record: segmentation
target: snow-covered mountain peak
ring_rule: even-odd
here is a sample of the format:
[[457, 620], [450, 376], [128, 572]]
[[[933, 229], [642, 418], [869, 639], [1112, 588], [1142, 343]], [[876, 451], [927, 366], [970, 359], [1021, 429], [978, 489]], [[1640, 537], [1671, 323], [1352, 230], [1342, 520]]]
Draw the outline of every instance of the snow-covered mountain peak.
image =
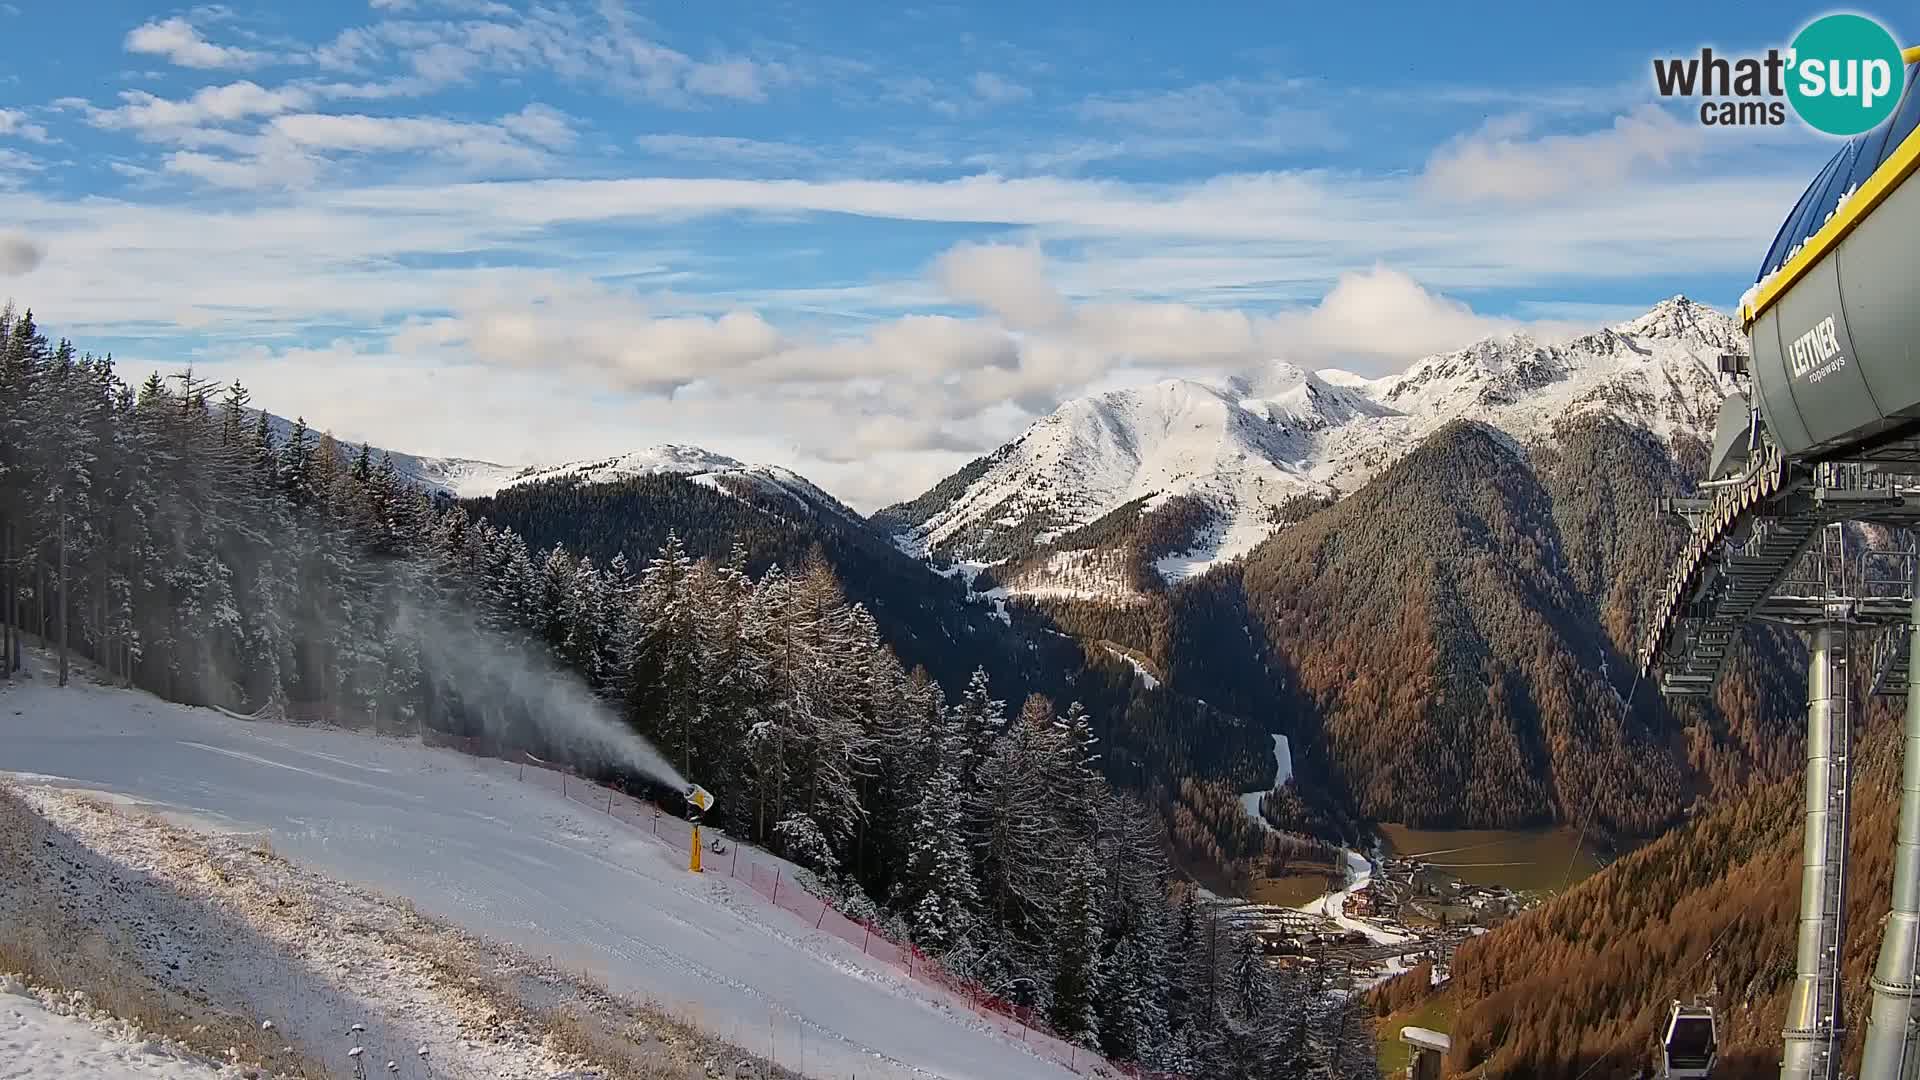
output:
[[1464, 415], [1475, 408], [1496, 406], [1565, 378], [1569, 373], [1566, 358], [1523, 332], [1480, 340], [1464, 348], [1417, 361], [1401, 376], [1381, 381], [1374, 392], [1375, 399], [1402, 412], [1436, 415], [1441, 413]]
[[530, 466], [498, 486], [504, 488], [555, 480], [568, 480], [586, 484], [610, 483], [632, 478], [669, 473], [692, 475], [746, 468], [739, 460], [698, 447], [679, 444], [663, 444], [611, 457], [568, 462], [550, 466]]
[[1662, 339], [1685, 343], [1698, 343], [1729, 351], [1745, 352], [1746, 348], [1745, 336], [1734, 319], [1714, 309], [1697, 303], [1683, 295], [1677, 295], [1661, 302], [1644, 315], [1616, 326], [1614, 330], [1629, 337]]
[[[1235, 514], [1248, 508], [1247, 523], [1260, 519], [1252, 509], [1312, 486], [1296, 463], [1310, 448], [1302, 418], [1310, 410], [1296, 403], [1244, 397], [1252, 389], [1245, 380], [1166, 379], [1156, 383], [1073, 399], [1034, 423], [1021, 437], [978, 465], [980, 476], [924, 518], [915, 521], [913, 507], [894, 507], [884, 513], [912, 530], [903, 539], [911, 549], [955, 551], [980, 560], [1020, 553], [1035, 543], [1045, 543], [1122, 505], [1144, 499], [1149, 509], [1173, 495], [1193, 495]], [[1217, 542], [1243, 551], [1265, 535], [1264, 526], [1241, 527], [1231, 520]], [[1319, 382], [1317, 393], [1354, 394]]]
[[637, 467], [649, 468], [657, 472], [684, 472], [693, 473], [745, 467], [743, 463], [734, 458], [695, 446], [680, 444], [663, 444], [626, 455], [623, 460], [630, 461]]
[[1380, 380], [1338, 368], [1321, 368], [1314, 373], [1323, 381], [1331, 385], [1352, 389], [1367, 390]]
[[1523, 332], [1499, 335], [1417, 361], [1400, 374], [1372, 380], [1340, 369], [1313, 370], [1278, 361], [1246, 376], [1221, 380], [1176, 379], [1067, 401], [1021, 436], [915, 502], [884, 512], [906, 527], [905, 545], [983, 561], [1021, 554], [1144, 496], [1148, 509], [1175, 495], [1193, 496], [1218, 511], [1216, 523], [1178, 563], [1191, 569], [1250, 549], [1287, 515], [1275, 512], [1296, 495], [1320, 496], [1354, 490], [1452, 419], [1482, 420], [1522, 446], [1552, 437], [1558, 423], [1569, 416], [1603, 414], [1646, 429], [1662, 439], [1707, 433], [1726, 387], [1717, 373], [1716, 354], [1745, 349], [1744, 337], [1730, 317], [1683, 297], [1672, 297], [1638, 318], [1555, 345]]
[[806, 478], [784, 467], [746, 464], [737, 459], [696, 446], [681, 444], [663, 444], [607, 458], [571, 462], [550, 466], [528, 468], [499, 484], [490, 494], [515, 487], [550, 481], [588, 485], [611, 484], [644, 477], [671, 474], [737, 498], [752, 494], [772, 497], [778, 505], [792, 505], [806, 512], [824, 510], [858, 522], [860, 516]]
[[1319, 431], [1340, 425], [1361, 417], [1390, 415], [1393, 410], [1374, 399], [1368, 392], [1371, 384], [1341, 371], [1335, 374], [1349, 377], [1345, 384], [1330, 381], [1320, 372], [1307, 370], [1288, 362], [1275, 362], [1267, 367], [1251, 385], [1252, 394], [1241, 402], [1243, 408], [1275, 424], [1295, 426], [1306, 431]]

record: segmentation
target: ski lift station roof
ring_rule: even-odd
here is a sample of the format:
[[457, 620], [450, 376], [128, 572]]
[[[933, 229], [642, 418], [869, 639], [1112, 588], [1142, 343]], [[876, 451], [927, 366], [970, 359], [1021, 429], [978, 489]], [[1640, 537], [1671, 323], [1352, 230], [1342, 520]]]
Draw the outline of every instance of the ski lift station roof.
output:
[[1870, 459], [1875, 448], [1887, 447], [1889, 457], [1911, 457], [1918, 448], [1910, 437], [1920, 419], [1920, 306], [1911, 301], [1912, 237], [1920, 232], [1920, 184], [1906, 183], [1920, 164], [1920, 50], [1911, 50], [1903, 98], [1885, 124], [1845, 142], [1813, 180], [1780, 228], [1761, 268], [1759, 280], [1742, 301], [1740, 314], [1750, 336], [1753, 397], [1776, 443], [1787, 457], [1816, 461], [1835, 458]]
[[1886, 124], [1847, 140], [1811, 183], [1780, 228], [1755, 280], [1762, 281], [1784, 268], [1794, 252], [1803, 247], [1838, 210], [1844, 196], [1862, 189], [1873, 174], [1898, 150], [1920, 121], [1920, 92], [1916, 92], [1915, 81], [1920, 72], [1920, 62], [1908, 65], [1903, 98]]

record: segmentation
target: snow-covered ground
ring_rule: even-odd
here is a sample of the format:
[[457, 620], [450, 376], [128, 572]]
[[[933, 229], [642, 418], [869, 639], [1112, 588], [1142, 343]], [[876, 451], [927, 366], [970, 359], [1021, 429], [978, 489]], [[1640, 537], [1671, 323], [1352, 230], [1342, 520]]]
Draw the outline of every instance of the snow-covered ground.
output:
[[1277, 790], [1293, 776], [1293, 770], [1289, 741], [1285, 735], [1272, 735], [1276, 765], [1276, 777], [1272, 784], [1266, 789], [1242, 793], [1241, 800], [1245, 812], [1251, 819], [1264, 825], [1266, 821], [1260, 811], [1260, 802], [1270, 791]]
[[1144, 688], [1150, 690], [1158, 688], [1160, 684], [1159, 680], [1136, 658], [1131, 654], [1112, 646], [1107, 646], [1107, 651], [1115, 657], [1124, 661], [1135, 670], [1137, 677]]
[[[126, 798], [47, 786], [8, 784], [19, 803], [0, 806], [15, 857], [0, 869], [0, 925], [15, 925], [38, 975], [107, 994], [127, 1018], [163, 1026], [166, 1034], [272, 1075], [346, 1075], [355, 1046], [374, 1067], [392, 1060], [391, 1080], [421, 1080], [430, 1065], [446, 1076], [556, 1076], [603, 1061], [579, 1058], [546, 1038], [551, 1024], [533, 1010], [596, 1015], [662, 1078], [702, 1072], [702, 1052], [727, 1056], [727, 1047], [686, 1047], [674, 1022], [656, 1011], [621, 1006], [577, 973], [424, 918], [405, 903], [315, 873], [272, 853], [263, 834], [192, 830], [159, 808]], [[43, 1001], [86, 1008], [81, 996], [42, 990]], [[129, 1026], [96, 1013], [92, 1018], [104, 1031]], [[215, 1013], [173, 1014], [204, 1003]]]
[[1344, 929], [1360, 932], [1376, 943], [1385, 945], [1402, 944], [1416, 940], [1413, 936], [1388, 930], [1372, 920], [1350, 917], [1345, 914], [1344, 904], [1350, 895], [1363, 889], [1370, 883], [1373, 870], [1373, 863], [1364, 854], [1343, 848], [1342, 853], [1345, 865], [1345, 882], [1341, 890], [1327, 894], [1298, 909], [1307, 913], [1325, 916]]
[[[1344, 865], [1343, 885], [1340, 890], [1326, 894], [1295, 910], [1328, 918], [1344, 929], [1358, 931], [1378, 944], [1401, 944], [1416, 940], [1412, 936], [1391, 931], [1370, 920], [1348, 917], [1343, 906], [1350, 895], [1365, 888], [1371, 881], [1374, 866], [1366, 856], [1347, 848], [1341, 848]], [[1289, 781], [1293, 774], [1290, 745], [1286, 736], [1273, 735], [1277, 777], [1270, 788], [1241, 794], [1241, 802], [1245, 813], [1254, 821], [1267, 825], [1259, 807], [1262, 797]]]
[[512, 767], [404, 741], [324, 729], [236, 721], [207, 710], [180, 708], [139, 693], [78, 684], [65, 690], [32, 683], [0, 692], [0, 761], [23, 781], [105, 792], [159, 809], [200, 828], [267, 836], [275, 853], [327, 875], [408, 899], [421, 911], [599, 978], [616, 992], [650, 997], [714, 1035], [760, 1050], [771, 1046], [780, 1064], [817, 1076], [990, 1078], [1070, 1075], [984, 1028], [956, 1002], [759, 900], [741, 880], [686, 873], [683, 853], [552, 792], [515, 781]]
[[15, 978], [0, 974], [0, 1078], [11, 1080], [211, 1080], [238, 1075], [139, 1035], [124, 1024], [95, 1016], [52, 994], [36, 994]]

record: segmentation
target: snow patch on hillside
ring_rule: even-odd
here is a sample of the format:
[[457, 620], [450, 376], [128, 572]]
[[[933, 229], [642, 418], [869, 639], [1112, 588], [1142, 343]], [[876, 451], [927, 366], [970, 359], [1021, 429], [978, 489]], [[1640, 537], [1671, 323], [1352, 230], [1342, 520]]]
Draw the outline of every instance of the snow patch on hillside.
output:
[[1286, 735], [1271, 735], [1276, 765], [1276, 778], [1268, 788], [1244, 793], [1240, 796], [1244, 811], [1250, 819], [1270, 829], [1271, 825], [1266, 820], [1260, 810], [1260, 803], [1267, 794], [1280, 788], [1292, 778], [1293, 772], [1289, 741]]
[[1136, 658], [1123, 650], [1109, 645], [1107, 651], [1133, 668], [1139, 681], [1146, 690], [1156, 690], [1160, 685], [1160, 681]]
[[1154, 562], [1155, 572], [1170, 585], [1201, 575], [1221, 563], [1236, 559], [1250, 552], [1272, 533], [1273, 528], [1262, 514], [1239, 513], [1225, 515], [1219, 519], [1186, 551], [1162, 557]]
[[92, 1014], [52, 993], [34, 993], [15, 977], [0, 974], [0, 1076], [34, 1077], [38, 1080], [218, 1080], [240, 1076], [238, 1070], [218, 1066], [145, 1037], [123, 1022]]

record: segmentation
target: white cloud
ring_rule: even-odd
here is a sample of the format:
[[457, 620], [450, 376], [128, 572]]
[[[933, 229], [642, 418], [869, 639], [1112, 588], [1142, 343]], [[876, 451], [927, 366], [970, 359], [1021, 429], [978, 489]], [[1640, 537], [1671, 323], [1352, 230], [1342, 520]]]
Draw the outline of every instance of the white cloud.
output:
[[[438, 79], [547, 74], [679, 105], [770, 95], [801, 69], [669, 50], [629, 23], [544, 5], [525, 15], [383, 24], [336, 44], [344, 81], [208, 86], [174, 100], [136, 91], [88, 118], [163, 145], [167, 156], [108, 162], [258, 194], [211, 207], [35, 196], [0, 185], [0, 217], [35, 237], [34, 303], [92, 332], [198, 352], [259, 384], [263, 400], [381, 443], [519, 462], [605, 452], [669, 438], [708, 443], [742, 458], [819, 464], [818, 480], [867, 505], [913, 492], [959, 457], [988, 447], [1064, 397], [1153, 369], [1201, 374], [1282, 359], [1376, 371], [1528, 323], [1478, 313], [1458, 298], [1469, 290], [1744, 268], [1806, 177], [1665, 171], [1648, 166], [1686, 147], [1653, 118], [1562, 144], [1508, 118], [1448, 147], [1421, 177], [1292, 169], [1153, 183], [990, 172], [935, 181], [899, 178], [950, 149], [917, 160], [850, 143], [785, 143], [712, 135], [640, 135], [642, 152], [710, 163], [707, 176], [446, 183], [444, 177], [553, 168], [590, 139], [575, 119], [539, 101], [493, 120], [330, 112], [341, 101], [381, 101], [425, 93]], [[911, 281], [851, 279], [756, 293], [777, 272], [719, 252], [647, 251], [652, 229], [700, 215], [765, 215], [768, 230], [818, 215], [956, 226], [1009, 239], [948, 250]], [[1173, 112], [1208, 100], [1114, 100], [1089, 118], [1139, 127], [1073, 153], [1090, 162], [1153, 139], [1160, 148], [1284, 137], [1264, 130], [1217, 136], [1204, 128], [1239, 115], [1277, 116], [1279, 96], [1236, 98], [1226, 93], [1183, 128]], [[341, 324], [363, 328], [355, 340], [319, 350], [286, 347]], [[1020, 96], [978, 79], [951, 89], [963, 101]], [[1623, 149], [1640, 166], [1612, 171], [1597, 158]], [[1565, 165], [1587, 178], [1575, 188], [1553, 186]], [[810, 308], [833, 321], [783, 319]], [[1489, 186], [1478, 171], [1512, 173]]]
[[0, 276], [15, 276], [29, 273], [41, 264], [45, 256], [45, 249], [40, 245], [16, 233], [0, 232]]
[[13, 181], [4, 174], [11, 173], [36, 173], [44, 171], [44, 165], [37, 159], [27, 154], [7, 148], [0, 148], [0, 185], [9, 185]]
[[826, 460], [872, 451], [984, 449], [963, 435], [1009, 404], [1030, 416], [1127, 368], [1239, 371], [1287, 358], [1311, 367], [1337, 364], [1365, 371], [1396, 370], [1414, 359], [1525, 326], [1518, 321], [1480, 316], [1462, 302], [1435, 294], [1404, 274], [1378, 267], [1344, 276], [1319, 304], [1267, 314], [1166, 302], [1118, 301], [1069, 304], [1052, 285], [1036, 248], [969, 244], [936, 261], [932, 272], [944, 289], [989, 311], [982, 319], [916, 313], [867, 325], [857, 335], [810, 338], [779, 330], [750, 310], [737, 309], [715, 316], [664, 312], [628, 293], [572, 278], [519, 279], [467, 295], [451, 318], [410, 325], [392, 339], [399, 352], [429, 348], [507, 368], [537, 367], [620, 390], [656, 395], [734, 398], [742, 395], [780, 402], [783, 426], [788, 405], [840, 401], [848, 422], [795, 433], [798, 445]]
[[200, 69], [249, 68], [259, 66], [269, 58], [262, 53], [237, 47], [220, 45], [210, 42], [187, 20], [177, 16], [160, 21], [151, 21], [128, 32], [122, 46], [130, 53], [162, 56], [179, 66]]
[[1030, 88], [998, 73], [981, 70], [958, 84], [941, 84], [924, 75], [895, 76], [884, 79], [882, 85], [882, 99], [897, 104], [926, 108], [946, 118], [978, 116], [993, 108], [1029, 100], [1033, 93]]
[[1649, 104], [1615, 118], [1610, 127], [1582, 134], [1555, 134], [1528, 140], [1525, 117], [1499, 117], [1482, 130], [1450, 141], [1435, 151], [1427, 163], [1423, 179], [1426, 190], [1442, 198], [1461, 201], [1542, 201], [1618, 184], [1642, 174], [1699, 157], [1707, 150], [1709, 131], [1701, 124], [1680, 120], [1661, 107]]
[[1728, 176], [1647, 177], [1585, 190], [1575, 211], [1564, 205], [1475, 206], [1438, 202], [1407, 179], [1293, 172], [1232, 175], [1176, 186], [982, 175], [947, 181], [689, 179], [555, 180], [426, 187], [391, 186], [335, 192], [328, 199], [341, 211], [385, 216], [423, 214], [530, 230], [615, 221], [632, 223], [731, 212], [778, 214], [835, 213], [882, 219], [1030, 227], [1044, 237], [1099, 242], [1118, 259], [1147, 258], [1176, 243], [1209, 245], [1323, 288], [1341, 271], [1384, 261], [1440, 288], [1530, 286], [1573, 278], [1617, 280], [1674, 271], [1676, 251], [1694, 268], [1743, 269], [1752, 258], [1753, 236], [1774, 230], [1781, 205], [1792, 205], [1806, 178], [1771, 171]]
[[1264, 320], [1241, 310], [1194, 307], [1187, 304], [1132, 301], [1087, 304], [1076, 311], [1071, 333], [1075, 340], [1116, 357], [1186, 366], [1232, 366], [1257, 360], [1262, 352]]
[[196, 151], [176, 151], [163, 158], [162, 166], [165, 172], [195, 179], [214, 187], [238, 190], [294, 189], [309, 186], [318, 177], [322, 163], [319, 159], [283, 141], [271, 140], [261, 143], [255, 153], [238, 157], [223, 157]]
[[447, 42], [437, 42], [410, 53], [408, 60], [415, 74], [430, 84], [451, 84], [465, 81], [473, 70], [482, 64], [484, 58], [475, 51]]
[[561, 110], [539, 103], [530, 103], [519, 112], [503, 117], [500, 122], [503, 128], [517, 137], [554, 150], [563, 150], [572, 146], [578, 139], [570, 118]]
[[750, 59], [736, 58], [712, 63], [689, 64], [685, 80], [686, 89], [693, 93], [750, 102], [758, 102], [767, 99], [762, 80], [764, 67]]
[[1027, 87], [995, 73], [982, 71], [975, 74], [971, 82], [974, 94], [983, 101], [991, 105], [1003, 105], [1023, 101], [1032, 97], [1032, 91]]
[[990, 369], [1010, 371], [1020, 367], [1020, 344], [997, 325], [942, 315], [910, 315], [873, 325], [862, 338], [788, 347], [760, 358], [746, 374], [753, 379], [834, 382], [851, 379], [904, 378], [925, 384], [958, 375], [979, 375]]
[[1047, 277], [1044, 256], [1036, 245], [966, 244], [947, 251], [936, 263], [935, 276], [946, 292], [956, 300], [977, 305], [1005, 320], [1009, 326], [1018, 329], [1042, 328], [1056, 323], [1066, 315], [1065, 300]]
[[684, 106], [715, 98], [755, 103], [766, 99], [769, 89], [798, 81], [799, 75], [789, 64], [754, 56], [728, 55], [698, 58], [666, 46], [645, 34], [640, 20], [619, 0], [589, 5], [542, 4], [522, 13], [496, 3], [465, 0], [386, 9], [410, 15], [430, 7], [466, 17], [392, 19], [346, 30], [307, 54], [322, 70], [361, 73], [398, 62], [411, 74], [366, 86], [362, 96], [400, 96], [471, 81], [483, 75], [522, 75], [533, 71], [570, 82], [594, 85], [668, 105]]
[[307, 58], [323, 70], [334, 72], [360, 72], [368, 62], [379, 58], [386, 48], [379, 33], [372, 29], [363, 27], [352, 27], [341, 31], [330, 41], [313, 49]]
[[334, 113], [290, 113], [275, 117], [254, 147], [254, 156], [269, 156], [278, 147], [288, 148], [282, 159], [298, 155], [323, 158], [328, 154], [426, 154], [484, 172], [534, 172], [545, 168], [551, 160], [547, 149], [568, 146], [575, 137], [564, 115], [543, 105], [532, 105], [495, 123], [476, 123], [423, 116], [380, 116]]
[[419, 344], [425, 332], [446, 343], [456, 343], [473, 358], [511, 367], [597, 372], [618, 388], [668, 395], [697, 380], [727, 375], [777, 352], [783, 343], [779, 332], [754, 312], [732, 311], [718, 317], [657, 314], [636, 298], [589, 281], [538, 279], [522, 283], [511, 292], [482, 290], [462, 297], [455, 318], [408, 332], [407, 342]]
[[1081, 103], [1076, 110], [1086, 118], [1127, 128], [1165, 131], [1220, 130], [1247, 123], [1248, 114], [1239, 94], [1225, 84], [1207, 83], [1172, 90], [1093, 97]]
[[1079, 103], [1074, 110], [1085, 119], [1137, 132], [1226, 134], [1270, 129], [1281, 121], [1297, 125], [1309, 117], [1318, 125], [1322, 116], [1304, 107], [1314, 99], [1304, 97], [1302, 91], [1313, 85], [1305, 79], [1278, 79], [1259, 81], [1228, 79], [1162, 89], [1095, 95]]
[[819, 150], [793, 143], [733, 137], [668, 134], [649, 134], [636, 137], [635, 145], [650, 155], [706, 162], [719, 162], [766, 167], [782, 167], [817, 163], [822, 156]]
[[437, 8], [449, 11], [471, 14], [496, 16], [512, 14], [513, 10], [509, 5], [489, 0], [420, 0], [369, 0], [369, 7], [376, 11], [405, 12], [419, 11], [425, 8]]
[[51, 141], [47, 129], [43, 126], [29, 121], [26, 113], [20, 110], [0, 108], [0, 137], [16, 137], [43, 143]]
[[1265, 333], [1276, 354], [1313, 361], [1312, 366], [1341, 366], [1368, 374], [1383, 374], [1403, 368], [1414, 359], [1463, 347], [1482, 338], [1525, 330], [1554, 332], [1559, 327], [1530, 325], [1517, 320], [1489, 317], [1475, 312], [1463, 301], [1435, 294], [1408, 275], [1378, 265], [1368, 271], [1344, 273], [1324, 298], [1310, 310], [1280, 314]]
[[96, 109], [88, 106], [89, 122], [99, 128], [130, 130], [144, 137], [178, 140], [185, 134], [210, 124], [226, 124], [258, 117], [268, 117], [307, 106], [314, 99], [310, 90], [295, 86], [267, 89], [248, 79], [228, 84], [202, 88], [185, 100], [170, 100], [139, 89], [120, 93], [123, 104], [113, 109]]
[[414, 117], [380, 117], [358, 114], [301, 113], [277, 118], [273, 123], [273, 130], [295, 144], [320, 149], [359, 152], [375, 152], [417, 149], [439, 145], [464, 137], [474, 126], [434, 118]]
[[[923, 450], [919, 431], [885, 414], [849, 420], [846, 406], [838, 401], [773, 399], [742, 391], [723, 398], [614, 398], [559, 389], [548, 371], [475, 366], [449, 367], [430, 350], [368, 347], [340, 341], [320, 348], [276, 350], [262, 346], [227, 355], [195, 358], [196, 371], [219, 383], [240, 379], [262, 407], [289, 415], [304, 414], [317, 429], [332, 429], [336, 437], [427, 454], [487, 459], [514, 466], [603, 457], [659, 442], [704, 444], [750, 462], [773, 462], [795, 468], [859, 509], [871, 510], [928, 486], [973, 455], [971, 449]], [[136, 383], [150, 369], [169, 375], [179, 369], [175, 357], [121, 354], [120, 369]], [[741, 415], [778, 416], [781, 424], [741, 429]], [[972, 447], [984, 437], [969, 431], [946, 439]]]

